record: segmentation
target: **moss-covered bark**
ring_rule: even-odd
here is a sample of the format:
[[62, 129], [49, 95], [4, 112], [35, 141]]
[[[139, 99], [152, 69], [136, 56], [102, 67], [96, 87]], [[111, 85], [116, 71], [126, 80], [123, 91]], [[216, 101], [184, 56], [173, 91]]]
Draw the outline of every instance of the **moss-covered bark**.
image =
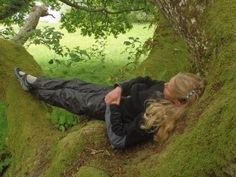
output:
[[14, 77], [13, 72], [14, 67], [18, 66], [23, 68], [27, 71], [36, 74], [40, 74], [40, 68], [29, 54], [22, 47], [1, 39], [0, 40], [0, 56], [1, 84], [1, 88], [2, 98], [7, 105], [8, 135], [8, 139], [7, 144], [12, 154], [12, 162], [8, 171], [8, 176], [23, 176], [27, 174], [29, 175], [40, 167], [45, 168], [41, 161], [46, 160], [47, 152], [46, 148], [52, 143], [54, 143], [55, 137], [58, 133], [54, 131], [49, 123], [46, 119], [46, 115], [47, 111], [45, 105], [38, 103], [33, 97], [22, 90]]
[[57, 177], [62, 175], [76, 157], [84, 150], [86, 146], [93, 146], [95, 147], [105, 142], [104, 133], [104, 124], [99, 123], [92, 121], [82, 129], [81, 125], [66, 133], [62, 133], [55, 129], [48, 119], [49, 110], [47, 106], [34, 97], [29, 93], [23, 91], [13, 73], [13, 69], [17, 66], [22, 68], [26, 71], [35, 75], [40, 75], [40, 69], [37, 64], [24, 48], [19, 45], [14, 44], [8, 41], [0, 39], [0, 68], [1, 76], [0, 80], [1, 100], [7, 104], [8, 138], [6, 143], [12, 156], [11, 163], [5, 175], [11, 177], [35, 177], [40, 176]]
[[153, 37], [157, 42], [155, 46], [151, 51], [148, 57], [139, 67], [136, 72], [137, 75], [149, 75], [155, 78], [167, 80], [167, 79], [181, 71], [183, 72], [189, 70], [191, 66], [190, 61], [190, 55], [185, 41], [179, 35], [174, 29], [170, 22], [166, 20], [162, 14], [160, 14], [157, 29], [156, 27], [155, 33]]

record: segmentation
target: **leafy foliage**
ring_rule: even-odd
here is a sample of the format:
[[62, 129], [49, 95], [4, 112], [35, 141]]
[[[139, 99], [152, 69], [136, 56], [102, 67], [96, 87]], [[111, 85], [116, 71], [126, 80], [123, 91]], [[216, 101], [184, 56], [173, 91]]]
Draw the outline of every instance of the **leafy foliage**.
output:
[[16, 34], [14, 29], [12, 29], [14, 28], [10, 26], [5, 28], [1, 30], [0, 31], [0, 35], [4, 38], [9, 40], [9, 39], [13, 38]]
[[66, 67], [70, 67], [73, 63], [82, 62], [80, 61], [85, 61], [85, 62], [91, 59], [91, 58], [95, 58], [101, 62], [102, 63], [104, 63], [106, 55], [105, 52], [105, 47], [107, 42], [106, 39], [100, 38], [102, 39], [97, 39], [93, 45], [85, 50], [86, 49], [80, 49], [80, 47], [79, 46], [72, 49], [71, 49], [67, 47], [63, 47], [67, 50], [65, 51], [67, 52], [61, 53], [61, 56], [67, 57], [67, 59], [61, 60], [60, 60], [56, 58], [50, 59], [48, 63], [51, 64], [62, 65]]
[[[17, 24], [20, 26], [22, 26], [24, 24], [24, 20], [27, 15], [31, 9], [35, 4], [34, 0], [0, 0], [0, 23], [4, 24], [5, 25], [10, 26], [13, 24]], [[1, 18], [4, 17], [6, 18]]]
[[85, 12], [79, 12], [76, 10], [72, 9], [72, 10], [68, 12], [62, 16], [62, 27], [67, 29], [69, 33], [70, 32], [75, 32], [77, 28], [80, 28], [81, 30], [82, 35], [87, 35], [92, 36], [90, 35], [94, 34], [96, 38], [107, 35], [111, 33], [115, 36], [116, 36], [116, 38], [119, 33], [123, 33], [127, 30], [132, 28], [132, 24], [128, 23], [128, 20], [126, 16], [119, 14], [112, 16], [107, 14], [101, 13], [94, 14]]
[[[154, 8], [152, 4], [149, 3], [145, 0], [122, 0], [118, 1], [114, 0], [98, 0], [94, 1], [81, 1], [81, 6], [86, 6], [90, 10], [79, 10], [75, 8], [72, 8], [62, 16], [62, 27], [67, 29], [70, 32], [75, 32], [77, 28], [80, 28], [83, 35], [87, 35], [91, 36], [93, 34], [97, 38], [101, 36], [105, 36], [111, 34], [113, 34], [116, 38], [118, 34], [123, 33], [132, 28], [132, 20], [130, 20], [129, 15], [131, 13], [140, 12], [140, 11], [151, 14], [154, 12]], [[97, 10], [99, 6], [102, 10]]]
[[140, 57], [143, 55], [147, 54], [150, 50], [151, 49], [149, 45], [147, 45], [147, 43], [144, 44], [141, 42], [139, 37], [129, 37], [127, 41], [124, 41], [124, 44], [126, 47], [124, 51], [121, 52], [124, 53], [128, 53], [128, 58], [127, 56], [128, 61], [127, 65], [133, 65], [134, 69], [138, 66]]
[[96, 43], [92, 45], [91, 48], [88, 49], [89, 54], [91, 57], [99, 59], [102, 62], [106, 61], [105, 60], [106, 55], [105, 52], [105, 48], [107, 44], [107, 39], [105, 38], [101, 38], [99, 39], [98, 39], [94, 42]]
[[69, 56], [69, 60], [70, 64], [73, 62], [77, 62], [84, 61], [90, 59], [90, 56], [86, 50], [80, 49], [80, 47], [75, 47], [75, 48], [71, 50], [68, 47], [67, 50], [69, 52], [65, 53], [65, 56]]
[[64, 34], [58, 31], [55, 31], [55, 29], [56, 28], [47, 26], [42, 29], [38, 29], [34, 30], [34, 31], [31, 35], [27, 45], [29, 46], [29, 45], [33, 44], [38, 45], [42, 44], [49, 48], [50, 50], [54, 50], [56, 54], [63, 56], [63, 46], [60, 45], [60, 41], [62, 38]]
[[50, 118], [57, 128], [61, 131], [65, 131], [69, 128], [78, 123], [78, 116], [75, 115], [71, 113], [60, 108], [54, 107], [53, 106], [53, 110], [50, 116]]
[[[93, 35], [97, 38], [101, 36], [105, 36], [111, 34], [117, 37], [118, 34], [123, 33], [132, 28], [132, 22], [136, 17], [136, 21], [146, 21], [147, 18], [151, 19], [154, 17], [155, 11], [154, 5], [145, 0], [122, 0], [118, 1], [114, 0], [100, 0], [92, 1], [82, 0], [78, 2], [67, 0], [55, 1], [57, 0], [43, 0], [42, 2], [51, 7], [52, 9], [61, 10], [64, 4], [66, 4], [70, 6], [66, 12], [62, 12], [62, 28], [66, 29], [70, 32], [75, 32], [80, 27], [82, 35]], [[0, 22], [5, 25], [10, 26], [14, 24], [21, 26], [24, 24], [24, 20], [33, 6], [34, 6], [36, 1], [28, 1], [28, 5], [21, 8], [18, 13], [7, 18], [1, 21]]]
[[56, 0], [42, 0], [42, 2], [48, 6], [50, 6], [52, 9], [60, 11], [59, 10], [61, 9], [62, 5], [62, 3], [60, 1]]
[[81, 62], [82, 61], [86, 61], [90, 59], [90, 56], [88, 52], [87, 51], [87, 50], [80, 49], [80, 47], [76, 47], [73, 49], [72, 50], [66, 47], [67, 52], [60, 54], [63, 56], [68, 57], [68, 59], [61, 60], [56, 58], [53, 58], [48, 61], [49, 65], [50, 64], [62, 65], [66, 67], [70, 67], [73, 63]]

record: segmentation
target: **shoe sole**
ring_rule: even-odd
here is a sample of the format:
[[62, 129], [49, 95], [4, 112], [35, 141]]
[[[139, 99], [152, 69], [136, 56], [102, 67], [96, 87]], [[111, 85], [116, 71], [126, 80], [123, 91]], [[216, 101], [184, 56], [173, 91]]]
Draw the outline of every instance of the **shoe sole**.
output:
[[22, 88], [24, 89], [22, 90], [29, 91], [29, 89], [26, 85], [25, 81], [24, 81], [26, 78], [27, 74], [26, 74], [22, 76], [19, 74], [19, 71], [21, 71], [20, 68], [15, 68], [14, 71], [14, 73], [17, 79], [20, 83]]

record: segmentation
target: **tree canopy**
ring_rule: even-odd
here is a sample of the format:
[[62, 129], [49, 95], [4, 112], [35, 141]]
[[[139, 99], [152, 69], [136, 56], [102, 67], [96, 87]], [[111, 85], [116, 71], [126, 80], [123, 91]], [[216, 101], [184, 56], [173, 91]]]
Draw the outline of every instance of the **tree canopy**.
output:
[[[154, 4], [146, 0], [88, 0], [62, 0], [58, 1], [54, 0], [45, 0], [39, 1], [35, 0], [21, 1], [12, 0], [5, 2], [4, 0], [0, 0], [1, 3], [0, 23], [5, 27], [0, 30], [0, 35], [6, 39], [10, 39], [19, 44], [28, 46], [32, 44], [38, 45], [42, 44], [52, 50], [57, 54], [64, 57], [69, 57], [70, 61], [77, 62], [89, 58], [88, 52], [77, 47], [71, 50], [66, 46], [61, 46], [60, 41], [64, 35], [61, 31], [57, 31], [54, 27], [44, 26], [41, 29], [37, 28], [40, 16], [41, 17], [49, 15], [54, 16], [47, 11], [49, 8], [60, 11], [61, 15], [60, 24], [60, 29], [65, 29], [70, 33], [74, 33], [79, 29], [82, 35], [94, 36], [96, 39], [105, 38], [109, 35], [116, 37], [120, 34], [126, 32], [132, 28], [134, 22], [156, 23], [156, 17], [157, 15]], [[15, 25], [19, 26], [20, 30], [16, 31]], [[140, 50], [138, 50], [136, 57], [140, 56]]]
[[[125, 32], [132, 27], [132, 20], [133, 22], [132, 14], [138, 13], [142, 13], [143, 16], [148, 15], [154, 15], [154, 5], [146, 0], [94, 0], [82, 0], [78, 1], [68, 0], [62, 0], [58, 1], [52, 0], [44, 0], [39, 3], [44, 3], [45, 5], [62, 12], [62, 16], [61, 21], [61, 28], [65, 28], [69, 32], [75, 32], [79, 27], [82, 34], [85, 35], [90, 35], [94, 34], [96, 38], [107, 35], [112, 34], [116, 36], [121, 33]], [[2, 0], [0, 2], [3, 1], [0, 6], [1, 11], [0, 18], [2, 24], [9, 26], [16, 24], [22, 26], [26, 17], [38, 1], [23, 1], [25, 0], [20, 1], [12, 0], [6, 2]]]

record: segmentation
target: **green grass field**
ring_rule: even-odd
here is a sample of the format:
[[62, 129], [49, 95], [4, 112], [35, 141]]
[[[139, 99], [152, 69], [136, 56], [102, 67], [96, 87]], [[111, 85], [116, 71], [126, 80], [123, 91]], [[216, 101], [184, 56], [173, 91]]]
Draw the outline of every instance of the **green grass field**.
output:
[[[140, 42], [144, 43], [148, 38], [152, 37], [154, 31], [154, 27], [149, 28], [148, 25], [142, 24], [135, 24], [133, 29], [128, 32], [124, 34], [119, 35], [117, 39], [112, 36], [107, 37], [107, 44], [104, 51], [105, 53], [105, 58], [92, 58], [88, 61], [76, 63], [69, 68], [62, 65], [58, 65], [54, 64], [52, 65], [48, 64], [48, 61], [53, 58], [64, 60], [66, 58], [62, 58], [51, 51], [44, 46], [40, 45], [32, 45], [27, 49], [34, 57], [41, 66], [43, 70], [45, 75], [50, 76], [66, 77], [67, 78], [78, 77], [81, 79], [97, 83], [109, 83], [113, 80], [116, 79], [116, 75], [118, 75], [122, 69], [128, 62], [128, 53], [122, 53], [125, 49], [124, 41], [128, 40], [128, 37], [139, 37]], [[95, 39], [92, 37], [84, 36], [80, 35], [79, 31], [75, 33], [68, 33], [64, 30], [60, 31], [64, 33], [64, 37], [61, 41], [61, 45], [64, 45], [70, 48], [77, 47], [79, 46], [82, 49], [87, 49], [91, 47], [95, 43]], [[59, 24], [50, 24], [50, 25], [59, 30]], [[49, 24], [43, 24], [40, 26], [49, 25]], [[146, 57], [144, 56], [140, 59], [142, 60]], [[121, 74], [117, 78], [122, 78]]]

